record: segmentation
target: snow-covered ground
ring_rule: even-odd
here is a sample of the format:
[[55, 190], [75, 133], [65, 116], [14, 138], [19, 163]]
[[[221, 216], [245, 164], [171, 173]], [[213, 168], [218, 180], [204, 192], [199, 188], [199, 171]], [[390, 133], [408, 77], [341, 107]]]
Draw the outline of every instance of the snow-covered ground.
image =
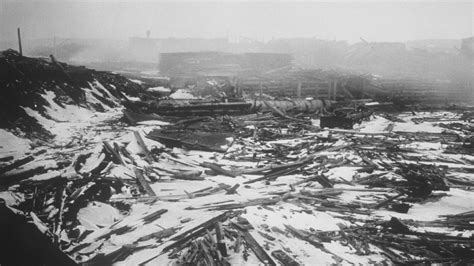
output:
[[[36, 111], [26, 108], [26, 112], [54, 134], [55, 140], [32, 148], [31, 141], [20, 138], [4, 130], [0, 130], [1, 145], [0, 154], [19, 158], [42, 149], [48, 149], [33, 161], [20, 167], [25, 169], [40, 165], [49, 165], [50, 171], [30, 178], [39, 181], [58, 176], [71, 177], [71, 168], [59, 169], [55, 163], [62, 158], [74, 159], [81, 154], [91, 154], [76, 175], [86, 174], [104, 160], [102, 141], [116, 142], [130, 153], [135, 162], [124, 157], [124, 165], [111, 164], [100, 173], [104, 176], [134, 181], [134, 168], [153, 169], [158, 181], [150, 182], [156, 198], [135, 199], [128, 190], [116, 191], [110, 201], [123, 201], [132, 204], [128, 214], [121, 214], [108, 203], [92, 203], [78, 213], [80, 226], [94, 230], [79, 242], [85, 246], [69, 254], [79, 261], [84, 261], [99, 253], [107, 254], [164, 228], [177, 228], [177, 235], [223, 212], [212, 208], [221, 204], [244, 203], [258, 199], [280, 197], [277, 203], [266, 206], [259, 205], [244, 207], [242, 217], [246, 218], [254, 227], [251, 234], [261, 246], [265, 246], [269, 254], [274, 250], [285, 250], [293, 259], [304, 265], [388, 263], [388, 258], [376, 247], [371, 254], [361, 255], [349, 246], [335, 240], [323, 243], [323, 249], [315, 247], [287, 233], [286, 225], [305, 231], [335, 231], [361, 223], [356, 219], [388, 220], [392, 217], [422, 221], [436, 221], [441, 215], [456, 214], [474, 210], [474, 192], [460, 188], [452, 188], [442, 197], [433, 201], [414, 203], [407, 213], [399, 213], [386, 209], [371, 210], [367, 207], [368, 214], [342, 215], [334, 211], [325, 211], [300, 201], [290, 193], [302, 191], [326, 191], [339, 189], [342, 193], [329, 199], [336, 203], [355, 203], [370, 206], [395, 193], [387, 189], [371, 189], [354, 181], [370, 174], [359, 172], [361, 160], [350, 148], [333, 151], [322, 151], [317, 154], [336, 161], [352, 161], [357, 164], [348, 163], [327, 169], [320, 173], [335, 183], [334, 188], [324, 188], [317, 182], [296, 183], [309, 177], [299, 174], [286, 174], [271, 182], [262, 181], [246, 184], [245, 182], [263, 175], [240, 174], [236, 177], [221, 175], [209, 175], [201, 163], [212, 162], [232, 170], [254, 169], [266, 162], [238, 161], [229, 158], [228, 154], [251, 149], [258, 154], [262, 148], [272, 149], [273, 145], [285, 145], [294, 147], [302, 143], [312, 143], [316, 138], [330, 135], [338, 140], [332, 146], [343, 146], [352, 143], [343, 133], [331, 133], [327, 130], [306, 133], [299, 138], [291, 138], [265, 142], [257, 142], [251, 138], [234, 141], [226, 153], [191, 151], [178, 148], [170, 149], [158, 142], [148, 139], [144, 136], [152, 130], [169, 123], [162, 121], [152, 121], [129, 126], [117, 121], [121, 116], [120, 109], [110, 109], [103, 113], [95, 113], [81, 107], [67, 106], [63, 108], [52, 101], [54, 95], [48, 93], [43, 97], [51, 104], [46, 110], [51, 119], [43, 117]], [[455, 119], [457, 114], [447, 112], [410, 114], [405, 112], [396, 116], [405, 122], [394, 122], [376, 115], [355, 128], [356, 132], [369, 133], [414, 132], [441, 133], [444, 129], [436, 125], [436, 121], [420, 121], [423, 117]], [[474, 168], [470, 163], [474, 160], [473, 155], [444, 154], [445, 145], [440, 141], [420, 141], [404, 138], [404, 143], [399, 147], [414, 150], [418, 157], [431, 164], [462, 168]], [[135, 251], [116, 263], [120, 265], [137, 265], [149, 260], [148, 265], [160, 265], [171, 264], [175, 260], [160, 252], [169, 242], [162, 243], [150, 240], [136, 242], [145, 248]], [[165, 150], [152, 165], [142, 156], [143, 151], [134, 135], [133, 131], [138, 131], [149, 150], [160, 149]], [[261, 262], [252, 252], [246, 261], [240, 253], [232, 253], [227, 260], [233, 265], [255, 265]], [[169, 171], [199, 171], [205, 179], [198, 181], [173, 179]], [[240, 185], [236, 194], [226, 194], [226, 190], [222, 189], [208, 195], [195, 197], [197, 191], [226, 186], [230, 187]], [[8, 191], [0, 192], [0, 196], [12, 205], [22, 200], [13, 188]], [[168, 210], [161, 218], [151, 223], [144, 223], [141, 218], [160, 209]], [[122, 226], [132, 227], [130, 231], [98, 240], [99, 237]], [[437, 232], [457, 233], [469, 237], [473, 232], [455, 232], [447, 228], [436, 228]], [[287, 155], [291, 159], [312, 154], [302, 150], [300, 154]], [[181, 98], [190, 96], [185, 92], [177, 91], [174, 96]], [[474, 180], [474, 174], [463, 173], [464, 177]], [[268, 234], [273, 237], [273, 242], [260, 233]], [[373, 159], [374, 163], [380, 165], [382, 159]], [[377, 134], [374, 138], [392, 138]], [[72, 245], [66, 252], [71, 251], [76, 245]], [[363, 139], [370, 143], [370, 136]], [[318, 164], [314, 161], [310, 166]]]
[[5, 157], [10, 156], [19, 157], [24, 154], [28, 152], [30, 149], [31, 141], [23, 138], [18, 137], [11, 133], [3, 129], [0, 129], [0, 151], [1, 157]]

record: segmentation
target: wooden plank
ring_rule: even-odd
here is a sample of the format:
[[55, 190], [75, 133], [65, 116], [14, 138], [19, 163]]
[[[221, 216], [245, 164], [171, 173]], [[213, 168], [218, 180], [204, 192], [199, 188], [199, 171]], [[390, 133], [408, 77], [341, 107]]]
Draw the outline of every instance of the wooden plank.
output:
[[226, 170], [221, 167], [218, 165], [214, 163], [206, 162], [204, 162], [200, 164], [201, 166], [209, 168], [218, 173], [224, 175], [232, 177], [234, 177], [238, 176], [238, 174], [231, 171]]
[[237, 189], [240, 187], [240, 184], [235, 184], [235, 185], [228, 189], [225, 190], [227, 191], [226, 194], [235, 194]]
[[125, 165], [119, 153], [117, 153], [115, 149], [106, 141], [103, 141], [104, 146], [108, 153], [109, 152], [111, 154], [114, 159], [114, 162], [123, 165]]
[[270, 254], [274, 257], [283, 265], [288, 266], [298, 266], [301, 265], [297, 262], [287, 254], [281, 250], [275, 250]]
[[143, 150], [145, 154], [145, 158], [147, 161], [147, 162], [151, 163], [153, 162], [153, 158], [151, 157], [150, 152], [145, 143], [143, 139], [138, 131], [134, 131], [134, 135], [136, 139], [138, 144], [142, 150]]
[[13, 162], [13, 163], [10, 164], [0, 168], [0, 174], [2, 174], [10, 170], [14, 169], [30, 162], [34, 160], [34, 157], [30, 155], [31, 156], [28, 156]]
[[258, 243], [252, 235], [247, 231], [241, 231], [244, 239], [249, 246], [255, 254], [264, 265], [276, 266], [276, 264], [272, 259], [266, 252]]
[[176, 179], [191, 180], [202, 180], [206, 179], [202, 176], [202, 171], [196, 170], [188, 170], [186, 171], [176, 171], [172, 172], [172, 177]]
[[139, 183], [143, 188], [149, 196], [156, 196], [155, 192], [153, 190], [146, 179], [145, 178], [140, 170], [136, 168], [134, 168], [135, 175]]

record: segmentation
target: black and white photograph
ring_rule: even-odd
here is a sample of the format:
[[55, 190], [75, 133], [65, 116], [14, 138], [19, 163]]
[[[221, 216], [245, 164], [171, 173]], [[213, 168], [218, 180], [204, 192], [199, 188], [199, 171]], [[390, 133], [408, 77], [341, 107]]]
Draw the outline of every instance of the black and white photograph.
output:
[[268, 265], [473, 265], [474, 257], [474, 1], [400, 0], [255, 0], [0, 0], [0, 266], [194, 265], [199, 266]]

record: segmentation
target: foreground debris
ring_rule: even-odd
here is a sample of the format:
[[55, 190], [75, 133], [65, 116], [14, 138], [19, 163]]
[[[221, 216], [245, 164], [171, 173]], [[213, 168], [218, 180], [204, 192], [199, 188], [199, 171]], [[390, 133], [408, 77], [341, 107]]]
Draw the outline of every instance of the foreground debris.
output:
[[[469, 222], [469, 204], [458, 206], [465, 211], [445, 210], [432, 219], [415, 218], [431, 208], [427, 202], [449, 202], [449, 198], [471, 196], [472, 178], [471, 156], [463, 155], [462, 157], [442, 153], [443, 149], [433, 152], [428, 148], [410, 148], [423, 142], [428, 147], [443, 140], [433, 137], [437, 135], [407, 133], [393, 135], [385, 130], [368, 132], [363, 123], [394, 123], [402, 126], [411, 117], [406, 114], [397, 115], [403, 122], [391, 122], [377, 115], [370, 122], [362, 122], [362, 127], [354, 131], [323, 129], [284, 117], [262, 114], [229, 117], [186, 118], [158, 127], [150, 125], [138, 130], [132, 126], [124, 131], [124, 137], [98, 143], [90, 151], [75, 157], [69, 169], [75, 174], [59, 173], [46, 179], [24, 176], [17, 186], [10, 187], [9, 193], [23, 199], [14, 207], [35, 217], [48, 229], [51, 239], [78, 262], [87, 261], [92, 264], [132, 263], [154, 264], [173, 259], [179, 264], [231, 264], [241, 260], [254, 263], [301, 265], [310, 263], [312, 255], [301, 245], [307, 241], [325, 261], [336, 263], [391, 261], [392, 263], [467, 263], [472, 260], [472, 225]], [[28, 164], [28, 156], [2, 167], [7, 172]], [[208, 131], [212, 137], [214, 129], [227, 137], [200, 139]], [[175, 132], [166, 137], [160, 132]]]

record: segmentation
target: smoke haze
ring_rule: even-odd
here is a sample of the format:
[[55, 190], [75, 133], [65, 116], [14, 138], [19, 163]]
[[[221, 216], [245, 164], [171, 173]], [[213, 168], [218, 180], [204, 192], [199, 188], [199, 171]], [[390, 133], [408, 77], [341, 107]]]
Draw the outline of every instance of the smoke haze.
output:
[[121, 2], [77, 1], [55, 2], [19, 1], [2, 1], [0, 3], [0, 40], [5, 41], [16, 40], [16, 28], [21, 27], [24, 38], [29, 39], [58, 37], [68, 38], [126, 39], [132, 36], [145, 36], [146, 30], [151, 30], [151, 36], [160, 38], [177, 37], [223, 38], [228, 36], [231, 41], [245, 37], [260, 40], [268, 40], [274, 38], [314, 37], [322, 39], [359, 41], [361, 37], [369, 41], [403, 41], [421, 39], [458, 39], [472, 36], [473, 7], [471, 2], [357, 2], [353, 3], [295, 2], [189, 2]]

